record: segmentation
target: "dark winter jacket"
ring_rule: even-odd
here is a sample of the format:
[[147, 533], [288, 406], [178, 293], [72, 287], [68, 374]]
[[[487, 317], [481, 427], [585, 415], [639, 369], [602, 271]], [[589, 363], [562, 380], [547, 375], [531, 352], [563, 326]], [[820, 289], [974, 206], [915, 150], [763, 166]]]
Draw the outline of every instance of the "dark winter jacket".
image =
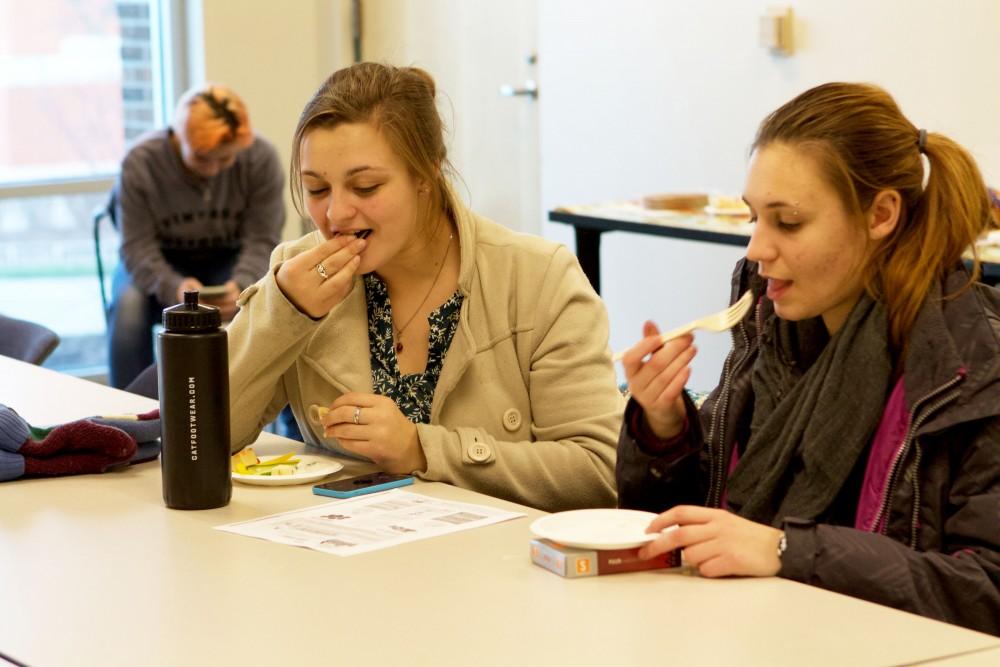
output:
[[[904, 380], [910, 427], [890, 473], [884, 511], [889, 513], [881, 534], [861, 532], [845, 521], [819, 524], [787, 517], [783, 525], [788, 539], [780, 576], [1000, 636], [1000, 291], [978, 284], [963, 291], [969, 275], [961, 268], [949, 274], [942, 283], [943, 299], [930, 299], [923, 305], [908, 341]], [[698, 411], [688, 398], [688, 435], [662, 455], [649, 454], [629, 428], [639, 406], [630, 400], [619, 442], [617, 476], [620, 506], [659, 512], [680, 503], [721, 507], [733, 447], [746, 447], [754, 402], [750, 373], [758, 352], [759, 305], [733, 329], [733, 347], [725, 362], [721, 382]], [[733, 300], [750, 287], [758, 296], [765, 289], [754, 264], [743, 260], [737, 266], [733, 281]], [[854, 518], [852, 512], [840, 512], [837, 516]]]

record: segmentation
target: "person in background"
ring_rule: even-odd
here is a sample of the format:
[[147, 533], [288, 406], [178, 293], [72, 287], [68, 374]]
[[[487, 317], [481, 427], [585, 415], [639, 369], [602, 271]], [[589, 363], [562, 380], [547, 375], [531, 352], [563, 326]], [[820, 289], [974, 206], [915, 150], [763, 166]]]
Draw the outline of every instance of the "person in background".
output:
[[445, 482], [549, 510], [614, 505], [614, 450], [623, 404], [610, 358], [607, 313], [571, 251], [538, 237], [515, 233], [468, 210], [448, 183], [449, 166], [432, 77], [420, 69], [361, 63], [333, 73], [306, 105], [294, 135], [291, 174], [293, 200], [305, 209], [318, 230], [275, 249], [268, 274], [240, 296], [241, 310], [229, 328], [233, 450], [252, 444], [261, 429], [288, 401], [307, 443], [333, 452], [368, 458], [386, 471]]
[[647, 530], [660, 535], [640, 552], [647, 557], [678, 547], [704, 577], [776, 575], [994, 634], [1000, 630], [1000, 293], [977, 282], [961, 259], [990, 221], [990, 204], [981, 174], [968, 152], [947, 137], [913, 126], [886, 92], [871, 85], [832, 83], [810, 89], [765, 118], [754, 141], [744, 195], [756, 224], [746, 254], [733, 275], [732, 297], [751, 291], [756, 305], [736, 327], [721, 381], [698, 412], [683, 390], [695, 351], [691, 335], [661, 345], [653, 324], [645, 324], [644, 338], [625, 354], [624, 365], [631, 392], [618, 448], [617, 481], [621, 506], [663, 512]]
[[203, 294], [200, 301], [220, 307], [224, 320], [234, 317], [238, 293], [266, 273], [268, 256], [279, 241], [285, 216], [282, 194], [284, 174], [275, 148], [266, 140], [253, 132], [245, 105], [234, 91], [222, 85], [206, 84], [186, 92], [178, 102], [171, 127], [141, 135], [126, 154], [113, 192], [115, 219], [121, 231], [120, 263], [114, 275], [109, 320], [109, 379], [112, 386], [123, 388], [153, 361], [151, 327], [160, 320], [163, 308], [183, 301], [184, 291], [216, 286], [215, 294]]

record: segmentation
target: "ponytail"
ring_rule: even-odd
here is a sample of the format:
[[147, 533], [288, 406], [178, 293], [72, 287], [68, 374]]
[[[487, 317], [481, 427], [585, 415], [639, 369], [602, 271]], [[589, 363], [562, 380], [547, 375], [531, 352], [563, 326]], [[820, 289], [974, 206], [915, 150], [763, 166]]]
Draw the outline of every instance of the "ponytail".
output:
[[990, 218], [990, 204], [980, 171], [968, 152], [944, 135], [929, 133], [927, 137], [925, 150], [929, 171], [925, 188], [917, 198], [906, 220], [902, 220], [890, 237], [874, 248], [866, 268], [866, 288], [883, 301], [889, 314], [890, 338], [898, 349], [902, 346], [933, 283], [940, 280], [961, 261], [965, 252], [971, 249], [973, 256], [973, 270], [966, 288], [979, 277], [980, 264], [975, 244], [977, 239], [987, 228]]

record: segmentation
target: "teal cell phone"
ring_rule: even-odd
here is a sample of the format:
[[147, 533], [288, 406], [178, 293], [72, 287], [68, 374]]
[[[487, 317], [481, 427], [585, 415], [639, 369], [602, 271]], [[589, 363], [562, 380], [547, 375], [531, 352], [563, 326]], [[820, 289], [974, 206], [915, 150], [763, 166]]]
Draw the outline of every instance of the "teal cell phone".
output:
[[347, 478], [313, 486], [313, 494], [341, 498], [349, 498], [413, 484], [414, 480], [413, 475], [395, 474], [378, 472]]

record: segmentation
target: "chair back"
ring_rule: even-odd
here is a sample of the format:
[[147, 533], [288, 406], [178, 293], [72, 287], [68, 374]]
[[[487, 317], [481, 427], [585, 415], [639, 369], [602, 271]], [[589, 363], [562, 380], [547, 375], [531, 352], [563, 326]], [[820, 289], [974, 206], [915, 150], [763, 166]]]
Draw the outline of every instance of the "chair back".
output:
[[116, 217], [116, 193], [112, 188], [106, 201], [95, 209], [93, 213], [93, 233], [97, 274], [103, 312], [106, 322], [109, 316], [110, 300], [106, 286], [106, 273], [101, 254], [100, 232], [102, 221], [106, 218], [114, 229], [118, 228]]
[[6, 356], [40, 366], [58, 345], [60, 339], [56, 333], [42, 325], [27, 321], [9, 317], [0, 314], [0, 355]]
[[154, 363], [147, 367], [123, 389], [126, 391], [154, 399], [158, 399], [158, 383], [157, 364]]

